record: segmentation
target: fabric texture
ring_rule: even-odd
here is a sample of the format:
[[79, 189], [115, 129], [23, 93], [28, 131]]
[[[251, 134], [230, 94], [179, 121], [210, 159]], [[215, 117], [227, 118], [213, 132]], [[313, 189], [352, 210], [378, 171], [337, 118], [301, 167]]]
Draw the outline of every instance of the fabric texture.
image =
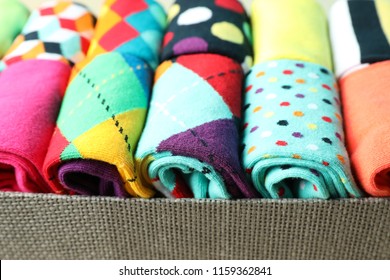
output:
[[2, 58], [11, 46], [16, 36], [20, 34], [24, 25], [27, 21], [29, 14], [29, 12], [27, 8], [19, 2], [15, 0], [0, 0], [0, 58]]
[[168, 16], [169, 23], [167, 31], [164, 37], [162, 56], [162, 61], [171, 59], [180, 55], [200, 53], [213, 53], [227, 56], [234, 59], [241, 64], [245, 72], [249, 70], [253, 62], [253, 52], [251, 46], [252, 39], [249, 19], [241, 3], [236, 0], [218, 0], [214, 1], [204, 0], [193, 1], [181, 0], [177, 0], [173, 6], [169, 9]]
[[0, 65], [0, 70], [16, 62], [25, 60], [36, 59], [52, 60], [67, 63], [71, 66], [85, 57], [93, 33], [94, 21], [93, 15], [83, 6], [67, 1], [50, 1], [41, 5], [40, 8], [33, 11], [27, 23], [23, 29], [22, 34], [18, 36], [12, 46], [3, 59]]
[[0, 193], [0, 259], [79, 259], [138, 260], [153, 259], [169, 260], [186, 259], [229, 260], [303, 259], [336, 259], [356, 260], [365, 259], [390, 259], [390, 199], [379, 198], [327, 200], [251, 200], [215, 200], [125, 199], [93, 197]]
[[354, 72], [346, 76], [340, 80], [341, 91], [343, 103], [343, 113], [345, 117], [346, 140], [348, 149], [350, 153], [352, 166], [357, 179], [368, 194], [381, 197], [390, 196], [390, 181], [389, 177], [390, 165], [390, 152], [388, 144], [390, 140], [390, 130], [388, 126], [390, 121], [388, 111], [390, 99], [389, 95], [390, 83], [389, 75], [390, 71], [390, 61], [386, 61], [373, 64], [363, 69]]
[[[153, 72], [152, 65], [157, 64], [158, 48], [162, 39], [164, 11], [155, 1], [134, 0], [130, 6], [127, 0], [106, 1], [97, 24], [97, 30], [87, 59], [76, 65], [77, 70], [67, 90], [57, 122], [57, 126], [51, 142], [44, 166], [46, 177], [55, 193], [73, 192], [80, 194], [130, 196], [148, 198], [154, 195], [154, 190], [144, 186], [140, 180], [133, 157], [145, 121], [151, 88]], [[133, 30], [130, 34], [122, 30]], [[80, 164], [84, 166], [81, 171]]]
[[347, 74], [352, 71], [360, 69], [363, 65], [384, 61], [390, 59], [390, 0], [378, 0], [370, 1], [366, 0], [356, 1], [338, 0], [332, 7], [330, 15], [330, 31], [332, 42], [335, 63], [336, 73], [339, 77]]
[[267, 0], [254, 0], [252, 6], [252, 24], [255, 54], [254, 64], [281, 59], [299, 60], [308, 62], [317, 63], [331, 70], [333, 69], [330, 43], [328, 39], [328, 28], [326, 15], [321, 6], [316, 0], [275, 0], [271, 1]]
[[[2, 128], [0, 134], [0, 191], [40, 192], [52, 192], [45, 180], [42, 171], [45, 157], [54, 129], [59, 108], [68, 83], [71, 69], [70, 65], [85, 55], [84, 50], [88, 48], [89, 41], [87, 40], [81, 46], [80, 41], [83, 36], [84, 25], [80, 25], [80, 32], [71, 31], [71, 36], [76, 40], [71, 40], [65, 44], [66, 48], [59, 50], [55, 55], [55, 60], [51, 59], [49, 53], [42, 55], [33, 54], [32, 50], [24, 47], [24, 43], [18, 44], [21, 37], [17, 38], [15, 43], [17, 51], [11, 50], [8, 57], [12, 56], [22, 58], [22, 61], [15, 59], [6, 60], [8, 67], [0, 74], [0, 115], [2, 119], [0, 123]], [[85, 25], [89, 31], [92, 15], [84, 8], [75, 4], [60, 1], [46, 3], [40, 9], [33, 12], [27, 25], [24, 30], [36, 30], [43, 33], [51, 34], [45, 27], [50, 26], [44, 24], [48, 18], [51, 23], [61, 21], [57, 15], [47, 16], [57, 12], [62, 12], [61, 18], [70, 13], [80, 12], [86, 20]], [[55, 26], [55, 31], [62, 35], [67, 33], [67, 28]], [[72, 57], [68, 56], [68, 49], [80, 55]], [[40, 40], [32, 40], [38, 44], [44, 44]]]
[[255, 197], [256, 193], [246, 182], [238, 157], [238, 132], [236, 124], [241, 115], [241, 92], [243, 77], [243, 72], [240, 64], [227, 57], [214, 54], [195, 54], [180, 56], [173, 60], [166, 61], [159, 66], [156, 73], [156, 79], [146, 126], [139, 144], [136, 155], [146, 185], [153, 184], [158, 190], [168, 197], [222, 198], [243, 197]]
[[253, 67], [251, 74], [247, 77], [244, 109], [243, 146], [243, 163], [255, 186], [264, 197], [271, 198], [319, 198], [323, 199], [343, 197], [360, 197], [361, 193], [355, 185], [350, 170], [349, 158], [344, 145], [344, 139], [343, 126], [337, 84], [332, 72], [317, 64], [299, 61], [285, 60], [277, 60], [267, 63], [261, 63]]
[[11, 66], [0, 75], [0, 117], [0, 191], [41, 192], [50, 192], [41, 172], [43, 163], [54, 127], [62, 96], [65, 91], [71, 67], [63, 63], [55, 61], [37, 60], [28, 60]]

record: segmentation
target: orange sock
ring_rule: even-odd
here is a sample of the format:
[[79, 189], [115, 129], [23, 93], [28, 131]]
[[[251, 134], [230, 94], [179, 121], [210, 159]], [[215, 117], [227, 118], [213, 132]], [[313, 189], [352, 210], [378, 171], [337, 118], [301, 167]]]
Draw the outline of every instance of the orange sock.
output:
[[390, 81], [389, 77], [390, 69], [390, 61], [385, 61], [371, 65], [348, 75], [340, 80], [341, 92], [342, 95], [347, 147], [351, 157], [352, 168], [365, 191], [370, 195], [380, 197], [390, 196], [390, 97], [389, 93], [390, 89]]

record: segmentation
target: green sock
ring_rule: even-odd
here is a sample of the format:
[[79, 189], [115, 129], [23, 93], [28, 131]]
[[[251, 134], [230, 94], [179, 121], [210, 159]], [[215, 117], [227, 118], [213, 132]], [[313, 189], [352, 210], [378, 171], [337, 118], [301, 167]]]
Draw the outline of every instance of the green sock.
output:
[[7, 52], [16, 36], [21, 32], [24, 25], [27, 21], [29, 13], [28, 9], [22, 4], [16, 0], [0, 0], [0, 59]]

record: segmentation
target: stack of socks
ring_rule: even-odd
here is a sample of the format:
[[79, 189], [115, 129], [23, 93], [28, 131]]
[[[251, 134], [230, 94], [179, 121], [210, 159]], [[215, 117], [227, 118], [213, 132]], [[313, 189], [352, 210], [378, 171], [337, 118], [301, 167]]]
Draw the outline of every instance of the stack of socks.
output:
[[94, 22], [92, 14], [84, 7], [67, 1], [52, 1], [45, 4], [39, 9], [33, 12], [20, 37], [16, 39], [14, 45], [4, 58], [3, 65], [7, 67], [0, 76], [0, 191], [40, 192], [52, 192], [44, 179], [42, 169], [44, 160], [51, 137], [53, 133], [60, 104], [66, 88], [71, 69], [71, 64], [77, 63], [80, 58], [84, 56], [89, 44], [89, 36], [92, 32]]
[[340, 0], [333, 5], [330, 16], [331, 36], [336, 68], [339, 79], [343, 106], [343, 114], [345, 119], [346, 139], [347, 146], [351, 156], [352, 169], [363, 188], [369, 195], [381, 197], [390, 196], [390, 148], [389, 144], [390, 140], [389, 116], [390, 104], [390, 0], [360, 1], [352, 1]]
[[154, 67], [158, 64], [158, 51], [165, 27], [166, 15], [161, 6], [153, 0], [107, 0], [103, 7], [97, 23], [97, 27], [86, 59], [76, 65], [73, 78], [67, 90], [60, 112], [55, 130], [44, 165], [45, 175], [55, 193], [72, 193], [89, 195], [149, 197], [154, 195], [154, 190], [143, 185], [139, 178], [134, 160], [134, 152], [145, 121], [151, 88]]
[[340, 102], [336, 80], [332, 72], [332, 62], [326, 17], [319, 4], [314, 0], [254, 0], [252, 9], [254, 40], [255, 64], [246, 80], [244, 110], [244, 120], [242, 136], [243, 164], [256, 189], [266, 198], [318, 198], [323, 199], [343, 197], [358, 197], [362, 194], [356, 187], [351, 174], [348, 155], [344, 145], [343, 120], [341, 115]]
[[222, 199], [259, 196], [247, 182], [239, 160], [239, 135], [237, 127], [241, 117], [241, 96], [244, 74], [252, 65], [251, 35], [248, 17], [239, 1], [234, 0], [211, 1], [207, 0], [193, 1], [179, 0], [170, 8], [168, 16], [169, 25], [163, 42], [162, 61], [157, 70], [150, 108], [145, 128], [138, 146], [136, 155], [140, 168], [140, 174], [145, 185], [152, 185], [167, 197], [180, 198], [218, 198]]

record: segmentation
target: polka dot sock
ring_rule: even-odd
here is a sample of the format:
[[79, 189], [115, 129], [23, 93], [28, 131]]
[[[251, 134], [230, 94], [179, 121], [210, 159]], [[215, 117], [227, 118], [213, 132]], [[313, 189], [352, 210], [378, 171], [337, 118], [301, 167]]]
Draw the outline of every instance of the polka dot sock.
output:
[[258, 64], [252, 68], [251, 72], [247, 78], [244, 108], [244, 122], [242, 135], [243, 143], [243, 163], [256, 188], [266, 198], [319, 198], [324, 199], [342, 197], [360, 197], [361, 193], [356, 187], [350, 172], [349, 160], [344, 144], [343, 127], [337, 86], [334, 76], [331, 71], [317, 64], [306, 62], [290, 60], [277, 60]]
[[249, 20], [243, 7], [239, 1], [235, 0], [214, 0], [216, 1], [204, 0], [191, 1], [185, 0], [177, 0], [170, 9], [168, 14], [169, 26], [165, 35], [163, 42], [162, 61], [167, 60], [179, 55], [199, 53], [213, 53], [227, 56], [234, 59], [242, 65], [244, 71], [248, 71], [253, 62], [253, 58], [251, 44], [251, 32]]

